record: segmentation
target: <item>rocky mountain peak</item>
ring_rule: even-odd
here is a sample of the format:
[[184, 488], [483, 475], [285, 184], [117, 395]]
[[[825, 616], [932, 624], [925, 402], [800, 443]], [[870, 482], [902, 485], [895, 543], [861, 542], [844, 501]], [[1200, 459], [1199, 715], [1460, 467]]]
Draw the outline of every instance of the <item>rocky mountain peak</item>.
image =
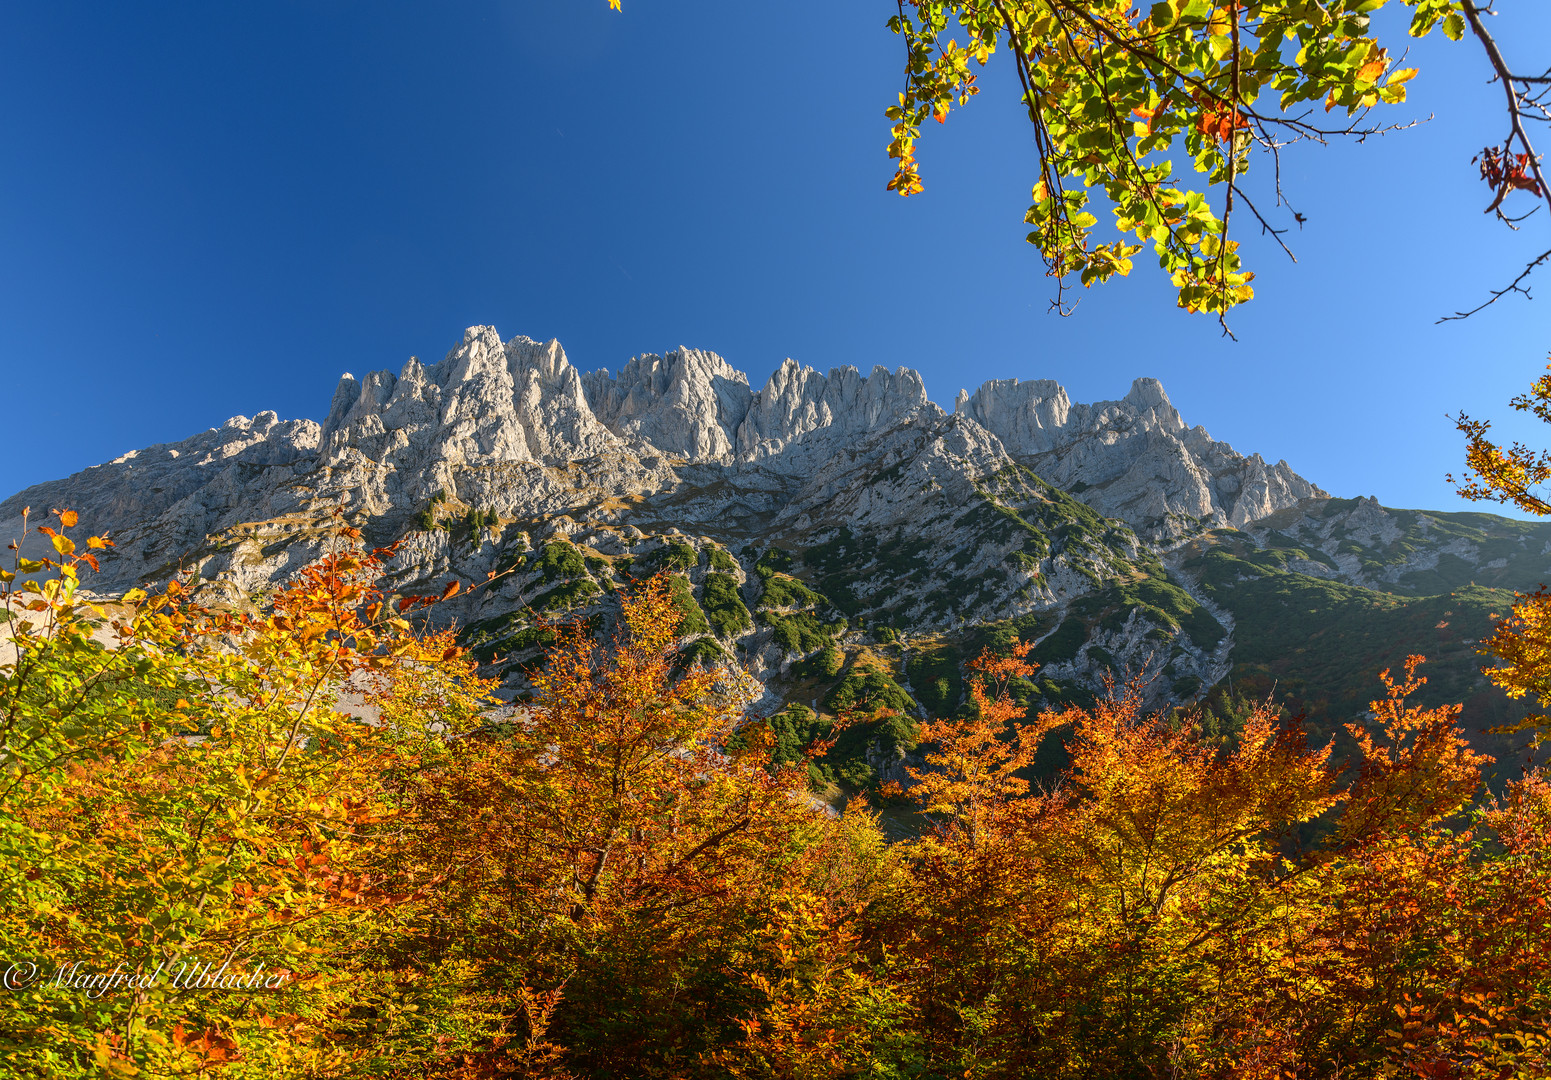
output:
[[1131, 389], [1122, 400], [1135, 411], [1139, 422], [1153, 428], [1177, 435], [1186, 429], [1185, 423], [1172, 403], [1159, 380], [1148, 377], [1134, 379]]
[[1061, 385], [1048, 380], [992, 380], [971, 394], [961, 391], [955, 408], [1000, 438], [1007, 451], [1059, 486], [1066, 488], [1100, 512], [1151, 531], [1175, 532], [1192, 522], [1240, 525], [1324, 492], [1292, 471], [1284, 462], [1268, 467], [1258, 455], [1246, 458], [1227, 444], [1212, 440], [1203, 427], [1189, 428], [1156, 378], [1137, 378], [1123, 399], [1073, 405]]
[[972, 395], [961, 389], [955, 405], [955, 412], [969, 417], [999, 437], [1009, 452], [1018, 455], [1040, 454], [1054, 449], [1068, 424], [1071, 405], [1064, 387], [1051, 380], [1002, 379], [986, 381]]
[[[0, 506], [0, 523], [15, 517], [23, 505], [75, 507], [89, 528], [127, 530], [112, 572], [123, 579], [146, 577], [210, 538], [253, 521], [312, 520], [341, 506], [394, 530], [441, 505], [523, 520], [630, 509], [649, 527], [733, 528], [747, 536], [775, 529], [843, 526], [912, 528], [923, 491], [947, 506], [977, 498], [978, 485], [1021, 468], [1152, 538], [1172, 538], [1212, 524], [1243, 524], [1322, 492], [1286, 466], [1243, 455], [1185, 423], [1156, 379], [1137, 379], [1123, 399], [1079, 405], [1053, 380], [994, 380], [958, 397], [952, 416], [930, 401], [920, 374], [907, 368], [841, 366], [824, 373], [787, 359], [760, 388], [715, 353], [686, 348], [634, 357], [617, 372], [579, 373], [558, 343], [519, 336], [504, 342], [492, 326], [473, 326], [439, 363], [427, 365], [412, 356], [400, 370], [341, 375], [323, 425], [260, 413], [173, 445], [154, 447], [23, 493]], [[285, 570], [265, 563], [259, 579]]]
[[494, 327], [478, 326], [466, 330], [462, 341], [441, 362], [428, 368], [412, 357], [398, 375], [378, 370], [359, 380], [348, 374], [341, 378], [323, 432], [328, 453], [348, 458], [350, 450], [376, 462], [443, 461], [452, 463], [529, 462], [590, 456], [619, 446], [619, 439], [597, 420], [587, 402], [580, 374], [568, 361], [557, 340], [543, 343], [519, 336], [503, 344]]
[[732, 460], [738, 428], [746, 415], [753, 396], [747, 377], [714, 353], [680, 347], [664, 356], [647, 354], [631, 359], [614, 378], [606, 368], [582, 376], [587, 398], [596, 417], [624, 439], [697, 462]]
[[736, 432], [738, 461], [786, 472], [808, 472], [840, 446], [856, 437], [906, 423], [920, 413], [939, 418], [945, 414], [927, 398], [924, 382], [916, 371], [900, 367], [891, 371], [879, 364], [865, 378], [855, 366], [832, 368], [827, 376], [788, 358], [751, 400], [745, 419]]

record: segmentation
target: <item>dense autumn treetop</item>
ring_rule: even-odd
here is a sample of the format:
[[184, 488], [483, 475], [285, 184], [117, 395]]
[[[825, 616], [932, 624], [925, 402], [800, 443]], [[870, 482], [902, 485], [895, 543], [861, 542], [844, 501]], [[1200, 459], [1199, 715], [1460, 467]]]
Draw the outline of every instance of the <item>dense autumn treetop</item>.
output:
[[[0, 671], [6, 754], [0, 774], [0, 938], [10, 967], [0, 1007], [0, 1063], [10, 1076], [974, 1076], [1541, 1076], [1551, 1065], [1551, 785], [1533, 772], [1497, 798], [1478, 798], [1479, 765], [1445, 709], [1407, 705], [1420, 681], [1415, 660], [1352, 734], [1357, 756], [1345, 770], [1266, 705], [1225, 737], [1145, 713], [1132, 686], [1093, 707], [1023, 717], [1009, 687], [1031, 671], [1025, 646], [972, 663], [968, 714], [923, 726], [922, 764], [898, 796], [918, 806], [919, 836], [890, 843], [860, 796], [838, 817], [813, 808], [801, 763], [780, 765], [735, 673], [682, 667], [671, 588], [656, 578], [622, 601], [610, 628], [561, 627], [528, 705], [505, 708], [450, 637], [409, 619], [435, 600], [382, 594], [378, 558], [342, 529], [336, 550], [257, 610], [210, 611], [181, 583], [102, 606], [82, 602], [77, 583], [103, 539], [76, 550], [66, 512], [48, 534], [58, 558], [13, 561], [0, 591], [8, 638]], [[260, 981], [251, 986], [177, 984], [168, 974], [204, 964]], [[1063, 742], [1069, 764], [1034, 787], [1027, 768], [1043, 739]], [[139, 975], [95, 992], [59, 974], [82, 969]]]

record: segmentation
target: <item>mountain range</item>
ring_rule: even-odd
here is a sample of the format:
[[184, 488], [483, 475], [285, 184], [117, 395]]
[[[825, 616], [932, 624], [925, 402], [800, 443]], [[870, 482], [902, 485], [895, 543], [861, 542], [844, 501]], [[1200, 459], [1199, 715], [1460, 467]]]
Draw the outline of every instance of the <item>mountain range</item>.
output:
[[959, 394], [951, 413], [928, 400], [921, 376], [907, 368], [818, 372], [788, 359], [759, 390], [718, 355], [690, 348], [632, 359], [618, 371], [579, 372], [559, 347], [477, 326], [440, 363], [342, 377], [322, 423], [261, 413], [32, 487], [0, 503], [0, 533], [19, 534], [22, 509], [75, 508], [83, 530], [110, 534], [117, 544], [87, 586], [103, 594], [193, 571], [208, 601], [250, 605], [321, 552], [340, 514], [375, 544], [396, 543], [390, 586], [408, 594], [505, 571], [497, 581], [439, 609], [462, 624], [464, 637], [518, 695], [545, 634], [537, 618], [607, 609], [610, 594], [645, 571], [675, 569], [688, 657], [741, 663], [766, 686], [773, 723], [795, 745], [848, 705], [890, 705], [900, 716], [850, 730], [816, 784], [863, 786], [897, 773], [913, 748], [911, 718], [962, 707], [965, 663], [982, 645], [1032, 640], [1041, 670], [1017, 689], [1031, 707], [1092, 699], [1108, 673], [1143, 676], [1156, 706], [1209, 702], [1231, 719], [1233, 693], [1275, 694], [1322, 732], [1337, 734], [1378, 693], [1377, 672], [1415, 651], [1429, 655], [1429, 697], [1466, 703], [1465, 724], [1506, 769], [1524, 754], [1523, 739], [1484, 731], [1519, 714], [1480, 674], [1476, 645], [1518, 591], [1551, 577], [1551, 527], [1488, 515], [1388, 510], [1372, 499], [1335, 499], [1287, 465], [1244, 454], [1184, 421], [1157, 380], [1139, 377], [1121, 399], [1081, 405], [1051, 380], [996, 380]]

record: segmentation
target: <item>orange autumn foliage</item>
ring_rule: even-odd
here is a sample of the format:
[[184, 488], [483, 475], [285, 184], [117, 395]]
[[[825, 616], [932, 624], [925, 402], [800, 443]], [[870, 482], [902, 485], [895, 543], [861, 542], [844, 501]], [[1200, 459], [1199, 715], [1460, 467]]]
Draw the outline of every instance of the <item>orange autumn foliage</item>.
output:
[[[1474, 795], [1483, 758], [1468, 749], [1453, 722], [1458, 708], [1419, 709], [1405, 701], [1422, 684], [1412, 657], [1404, 679], [1372, 706], [1375, 723], [1352, 728], [1360, 756], [1348, 775], [1267, 706], [1258, 707], [1231, 740], [1213, 741], [1143, 712], [1139, 686], [1122, 687], [1091, 710], [1069, 709], [1040, 725], [1068, 724], [1071, 763], [1058, 784], [1033, 797], [978, 800], [983, 813], [973, 830], [954, 821], [912, 845], [907, 900], [881, 920], [876, 949], [914, 1013], [911, 1024], [930, 1070], [953, 1076], [1541, 1076], [1551, 1060], [1551, 964], [1551, 854], [1545, 847], [1545, 779], [1534, 774], [1479, 814], [1479, 824], [1519, 854], [1496, 858], [1482, 836], [1443, 827]], [[985, 739], [984, 715], [1015, 715], [1004, 692], [954, 732], [938, 724], [931, 737], [972, 753], [952, 764], [954, 774], [989, 776], [1028, 755], [1026, 729], [1011, 728], [999, 745]], [[948, 780], [922, 784], [924, 807], [939, 809]]]
[[[175, 578], [155, 597], [134, 589], [109, 606], [86, 599], [78, 589], [81, 574], [111, 542], [90, 537], [81, 553], [66, 533], [77, 517], [65, 510], [45, 535], [58, 558], [32, 560], [17, 553], [0, 578], [0, 704], [6, 751], [0, 771], [0, 944], [13, 970], [0, 1013], [0, 1073], [19, 1076], [268, 1075], [365, 1069], [416, 1038], [400, 983], [387, 973], [361, 973], [393, 912], [412, 901], [425, 880], [392, 872], [391, 855], [404, 822], [394, 778], [430, 765], [485, 704], [485, 687], [447, 634], [419, 634], [389, 612], [377, 587], [382, 554], [362, 551], [357, 530], [338, 528], [331, 552], [276, 593], [265, 611], [201, 606], [189, 582]], [[63, 984], [59, 973], [74, 966], [143, 980], [94, 995]], [[190, 989], [175, 980], [195, 964], [263, 981], [256, 987]], [[382, 706], [382, 721], [364, 724], [347, 705], [351, 690]], [[377, 1046], [361, 1041], [358, 1008], [379, 1013]], [[432, 733], [416, 704], [433, 704], [441, 731]]]
[[[794, 795], [796, 771], [770, 768], [761, 753], [728, 750], [748, 699], [740, 677], [701, 668], [678, 672], [678, 613], [666, 580], [660, 576], [621, 602], [617, 629], [605, 644], [579, 624], [561, 628], [528, 706], [455, 749], [445, 768], [415, 778], [411, 795], [422, 819], [414, 853], [445, 884], [420, 916], [415, 964], [450, 958], [469, 966], [468, 988], [541, 986], [560, 991], [546, 1024], [549, 1036], [568, 1046], [568, 1067], [584, 1072], [647, 1075], [691, 1067], [748, 1023], [761, 1031], [777, 1019], [747, 1020], [761, 1003], [792, 992], [818, 954], [845, 952], [852, 937], [838, 924], [854, 917], [854, 897], [867, 873], [846, 851], [847, 824], [831, 822]], [[504, 1037], [528, 1038], [533, 1025], [498, 992], [488, 992], [487, 1004], [504, 1011]], [[488, 1076], [516, 1066], [503, 1046], [474, 1063]]]
[[969, 685], [973, 716], [964, 722], [940, 721], [923, 726], [919, 738], [930, 747], [923, 757], [927, 768], [908, 770], [915, 783], [911, 793], [927, 814], [943, 817], [951, 829], [961, 831], [972, 846], [980, 840], [988, 824], [1009, 801], [1027, 794], [1030, 784], [1021, 774], [1029, 768], [1043, 736], [1063, 721], [1050, 713], [1035, 724], [1017, 724], [1026, 712], [1012, 701], [1007, 691], [1011, 680], [1031, 675], [1035, 669], [1026, 659], [1033, 643], [1016, 644], [1008, 657], [997, 657], [988, 649], [968, 665], [973, 673]]
[[[256, 612], [204, 610], [181, 584], [100, 618], [76, 597], [73, 575], [4, 593], [20, 645], [0, 667], [12, 755], [0, 777], [6, 820], [0, 926], [6, 947], [47, 960], [155, 956], [228, 945], [285, 964], [287, 987], [250, 993], [79, 996], [7, 991], [0, 1061], [10, 1075], [585, 1077], [1531, 1077], [1551, 1072], [1551, 781], [1533, 772], [1494, 797], [1477, 798], [1481, 758], [1463, 742], [1454, 707], [1415, 708], [1419, 658], [1352, 729], [1345, 761], [1265, 704], [1221, 738], [1145, 710], [1141, 686], [1119, 686], [1094, 706], [1026, 716], [1013, 694], [1032, 670], [1026, 645], [972, 663], [966, 715], [925, 724], [909, 791], [920, 812], [892, 821], [893, 842], [859, 796], [838, 817], [813, 804], [804, 761], [780, 765], [740, 672], [683, 666], [673, 590], [659, 577], [621, 598], [608, 624], [559, 626], [529, 703], [504, 707], [448, 629], [410, 623], [434, 598], [391, 602], [373, 583], [380, 566], [346, 531], [339, 549]], [[1045, 739], [1063, 743], [1068, 764], [1036, 779], [1032, 772]], [[369, 725], [345, 714], [343, 691], [375, 709]], [[76, 575], [90, 553], [51, 539]], [[90, 643], [93, 626], [118, 635], [112, 651]], [[68, 726], [49, 710], [73, 699]]]

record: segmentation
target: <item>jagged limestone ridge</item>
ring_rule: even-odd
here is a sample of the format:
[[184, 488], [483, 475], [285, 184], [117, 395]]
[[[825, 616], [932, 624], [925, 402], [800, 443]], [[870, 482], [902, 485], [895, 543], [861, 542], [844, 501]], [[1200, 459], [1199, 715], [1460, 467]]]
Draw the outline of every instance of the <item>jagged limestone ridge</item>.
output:
[[[472, 327], [440, 363], [342, 377], [324, 422], [280, 421], [271, 413], [239, 418], [187, 440], [132, 453], [60, 481], [37, 486], [0, 504], [0, 523], [13, 528], [22, 506], [72, 505], [90, 530], [115, 532], [122, 540], [100, 581], [107, 588], [166, 573], [183, 557], [202, 559], [243, 547], [212, 572], [271, 578], [295, 567], [266, 553], [280, 540], [310, 533], [336, 507], [393, 531], [443, 493], [464, 504], [511, 517], [596, 511], [611, 499], [657, 501], [640, 509], [707, 524], [737, 518], [747, 531], [824, 516], [813, 480], [827, 474], [833, 496], [846, 486], [835, 462], [859, 463], [864, 449], [886, 465], [917, 436], [935, 440], [981, 475], [1010, 461], [1021, 462], [1099, 510], [1154, 535], [1172, 535], [1204, 523], [1241, 523], [1319, 492], [1285, 467], [1242, 456], [1185, 425], [1154, 380], [1140, 380], [1122, 401], [1073, 406], [1054, 382], [994, 381], [963, 397], [952, 417], [928, 400], [920, 375], [908, 369], [840, 367], [825, 375], [787, 360], [758, 391], [715, 354], [686, 349], [634, 359], [617, 374], [578, 372], [558, 344], [517, 337], [503, 343], [492, 327]], [[856, 514], [877, 515], [879, 502], [853, 487], [845, 495]]]
[[[543, 638], [533, 618], [607, 610], [610, 593], [667, 551], [680, 563], [687, 652], [708, 661], [735, 655], [779, 686], [814, 680], [820, 706], [848, 686], [910, 697], [905, 655], [923, 633], [956, 641], [992, 623], [1051, 638], [1042, 701], [1092, 691], [1104, 663], [1131, 664], [1165, 640], [1171, 687], [1206, 678], [1211, 634], [1171, 589], [1147, 544], [1153, 538], [1236, 518], [1302, 491], [1287, 476], [1250, 499], [1264, 464], [1187, 430], [1157, 383], [1141, 379], [1123, 401], [1073, 407], [1055, 383], [989, 383], [950, 414], [928, 400], [920, 375], [907, 369], [838, 367], [824, 374], [787, 360], [758, 390], [717, 355], [688, 349], [637, 357], [618, 372], [579, 373], [556, 341], [502, 340], [491, 327], [472, 327], [441, 362], [341, 378], [323, 424], [260, 415], [34, 488], [0, 506], [0, 520], [28, 505], [76, 507], [87, 530], [112, 532], [118, 544], [94, 585], [109, 590], [192, 567], [234, 604], [262, 594], [322, 551], [337, 516], [364, 529], [372, 543], [397, 541], [390, 584], [406, 593], [505, 571], [498, 583], [447, 606], [485, 659], [507, 658], [514, 691]], [[785, 570], [760, 562], [785, 551]], [[1051, 484], [1031, 462], [1060, 475]]]

